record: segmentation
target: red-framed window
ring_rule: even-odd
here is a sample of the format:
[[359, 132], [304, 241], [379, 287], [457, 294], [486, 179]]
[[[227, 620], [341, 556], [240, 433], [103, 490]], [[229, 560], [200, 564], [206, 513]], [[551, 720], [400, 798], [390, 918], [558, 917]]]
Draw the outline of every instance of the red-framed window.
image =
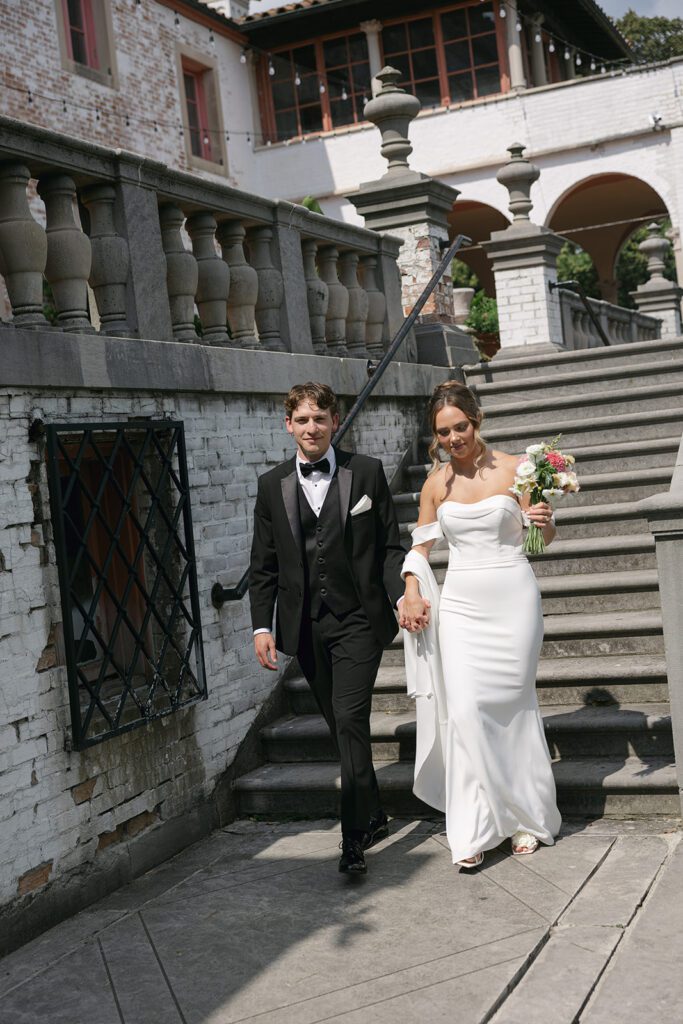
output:
[[68, 57], [76, 63], [96, 70], [100, 70], [100, 62], [98, 53], [95, 21], [92, 6], [92, 0], [62, 0], [66, 44]]
[[460, 103], [505, 91], [508, 87], [505, 59], [504, 28], [492, 2], [479, 2], [385, 24], [382, 34], [383, 61], [403, 72], [402, 86], [415, 94], [425, 107]]
[[183, 59], [182, 66], [189, 135], [190, 149], [193, 155], [208, 161], [214, 162], [211, 127], [209, 123], [207, 100], [206, 77], [211, 71], [198, 65], [193, 62]]
[[296, 47], [275, 51], [261, 61], [261, 80], [266, 138], [277, 141], [362, 122], [364, 101], [370, 94], [370, 68], [365, 33], [359, 32], [328, 37]]

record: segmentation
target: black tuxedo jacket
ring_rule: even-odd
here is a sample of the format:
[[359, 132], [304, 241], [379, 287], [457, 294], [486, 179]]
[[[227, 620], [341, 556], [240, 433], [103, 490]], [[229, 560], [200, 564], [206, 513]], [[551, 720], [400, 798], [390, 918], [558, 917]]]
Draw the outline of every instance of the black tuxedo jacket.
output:
[[[380, 645], [387, 646], [398, 632], [393, 608], [405, 589], [400, 574], [406, 551], [401, 545], [395, 509], [381, 462], [376, 459], [335, 449], [342, 530], [346, 557], [355, 582], [360, 600]], [[253, 628], [271, 628], [277, 599], [276, 647], [290, 656], [297, 653], [302, 616], [304, 612], [304, 552], [297, 493], [298, 481], [295, 462], [294, 457], [260, 476], [254, 515], [254, 533], [251, 554], [249, 590]], [[349, 511], [366, 495], [372, 500], [372, 507], [367, 511], [351, 516]]]

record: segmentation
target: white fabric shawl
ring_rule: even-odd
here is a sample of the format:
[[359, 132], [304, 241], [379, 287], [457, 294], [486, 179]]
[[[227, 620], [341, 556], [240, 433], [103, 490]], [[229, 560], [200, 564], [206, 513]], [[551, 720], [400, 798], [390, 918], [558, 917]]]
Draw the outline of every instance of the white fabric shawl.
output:
[[[415, 698], [417, 726], [415, 768], [413, 792], [423, 802], [445, 813], [446, 807], [446, 700], [438, 635], [438, 627], [440, 592], [435, 578], [427, 559], [417, 551], [411, 549], [404, 562], [401, 574], [412, 573], [418, 581], [420, 592], [431, 604], [429, 625], [419, 633], [404, 632], [405, 663], [408, 695]], [[435, 522], [415, 529], [412, 534], [414, 545], [443, 538], [439, 522]]]

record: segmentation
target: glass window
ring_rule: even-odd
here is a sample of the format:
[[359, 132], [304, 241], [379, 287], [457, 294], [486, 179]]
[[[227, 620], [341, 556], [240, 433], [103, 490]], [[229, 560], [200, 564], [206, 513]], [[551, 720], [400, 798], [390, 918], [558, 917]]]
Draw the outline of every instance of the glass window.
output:
[[389, 26], [384, 28], [382, 34], [383, 49], [386, 55], [407, 51], [408, 47], [407, 42], [407, 36], [405, 24], [401, 24]]
[[468, 35], [467, 15], [464, 9], [460, 9], [455, 11], [445, 13], [441, 15], [442, 33], [445, 41], [464, 37]]
[[471, 72], [470, 72], [449, 77], [450, 95], [451, 100], [455, 103], [465, 102], [474, 98], [474, 94], [472, 76]]
[[500, 74], [498, 67], [488, 67], [475, 70], [475, 74], [478, 96], [494, 95], [501, 92]]
[[473, 37], [472, 42], [473, 63], [477, 65], [497, 62], [498, 57], [497, 48], [497, 42], [495, 34], [483, 35], [485, 36]]
[[459, 42], [449, 43], [445, 45], [446, 66], [448, 72], [461, 71], [471, 66], [471, 59], [469, 43], [466, 39]]
[[430, 46], [434, 46], [434, 33], [432, 17], [408, 22], [408, 29], [410, 45], [412, 50]]

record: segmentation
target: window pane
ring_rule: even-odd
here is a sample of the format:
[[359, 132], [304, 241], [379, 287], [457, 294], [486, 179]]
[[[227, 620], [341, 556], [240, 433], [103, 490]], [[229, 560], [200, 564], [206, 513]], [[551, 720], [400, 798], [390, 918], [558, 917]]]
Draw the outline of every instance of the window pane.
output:
[[449, 79], [450, 93], [451, 100], [457, 103], [472, 99], [474, 95], [472, 79], [471, 73], [468, 73], [450, 77]]
[[413, 74], [415, 80], [420, 79], [437, 76], [438, 73], [435, 50], [427, 50], [425, 51], [419, 51], [412, 54]]
[[314, 46], [309, 45], [292, 49], [292, 58], [294, 62], [299, 68], [301, 72], [311, 72], [316, 70], [316, 59]]
[[352, 67], [353, 82], [355, 91], [360, 92], [370, 89], [370, 71], [369, 64], [357, 64]]
[[322, 130], [322, 111], [320, 105], [305, 107], [300, 110], [300, 116], [303, 133], [318, 131]]
[[466, 41], [462, 41], [448, 44], [444, 47], [446, 56], [446, 63], [448, 72], [461, 71], [470, 68], [470, 56], [469, 43]]
[[390, 66], [398, 70], [402, 74], [398, 84], [400, 85], [410, 81], [411, 77], [409, 59], [407, 55], [393, 55], [389, 61]]
[[495, 18], [492, 3], [483, 3], [468, 8], [470, 24], [470, 30], [472, 34], [484, 32], [489, 32], [495, 27]]
[[271, 62], [275, 70], [275, 75], [270, 77], [273, 82], [279, 81], [290, 78], [292, 73], [292, 67], [290, 58], [288, 53], [283, 55], [276, 55], [271, 58]]
[[329, 40], [323, 44], [324, 63], [326, 67], [336, 67], [347, 63], [347, 53], [346, 38], [342, 37], [334, 40]]
[[441, 16], [442, 29], [444, 40], [456, 39], [467, 36], [468, 32], [466, 16], [464, 9], [446, 13]]
[[408, 24], [410, 44], [413, 49], [426, 46], [434, 46], [434, 40], [433, 23], [431, 17], [410, 22]]
[[499, 69], [495, 67], [480, 69], [476, 71], [477, 91], [478, 95], [481, 96], [496, 94], [501, 92]]
[[300, 85], [298, 88], [298, 96], [300, 104], [319, 101], [319, 97], [320, 93], [319, 88], [320, 83], [317, 76], [311, 75], [306, 76], [302, 76]]
[[189, 107], [191, 105], [195, 106], [197, 102], [196, 85], [195, 76], [185, 71], [184, 76], [184, 83], [186, 98]]
[[407, 50], [406, 28], [404, 24], [397, 24], [383, 29], [382, 36], [383, 47], [385, 56], [398, 52], [403, 52]]
[[475, 65], [480, 64], [493, 63], [498, 61], [498, 54], [496, 36], [492, 34], [487, 36], [476, 37], [472, 39], [472, 44], [473, 56]]
[[330, 107], [333, 126], [337, 127], [349, 124], [354, 123], [353, 101], [350, 98], [345, 101], [341, 100], [335, 100], [330, 102]]
[[435, 106], [441, 104], [441, 93], [438, 78], [431, 81], [416, 83], [414, 87], [414, 92], [424, 107]]
[[358, 33], [348, 38], [350, 61], [367, 61], [368, 57], [367, 38], [365, 33]]
[[275, 119], [276, 123], [277, 139], [280, 140], [293, 137], [299, 134], [296, 113], [293, 109], [292, 111], [282, 112], [276, 114]]
[[275, 109], [294, 107], [296, 102], [295, 97], [295, 87], [291, 81], [284, 81], [280, 82], [275, 82], [272, 87], [273, 100]]
[[329, 94], [331, 100], [340, 98], [345, 89], [348, 95], [351, 93], [352, 89], [347, 79], [340, 77], [339, 78], [328, 76], [327, 86]]

